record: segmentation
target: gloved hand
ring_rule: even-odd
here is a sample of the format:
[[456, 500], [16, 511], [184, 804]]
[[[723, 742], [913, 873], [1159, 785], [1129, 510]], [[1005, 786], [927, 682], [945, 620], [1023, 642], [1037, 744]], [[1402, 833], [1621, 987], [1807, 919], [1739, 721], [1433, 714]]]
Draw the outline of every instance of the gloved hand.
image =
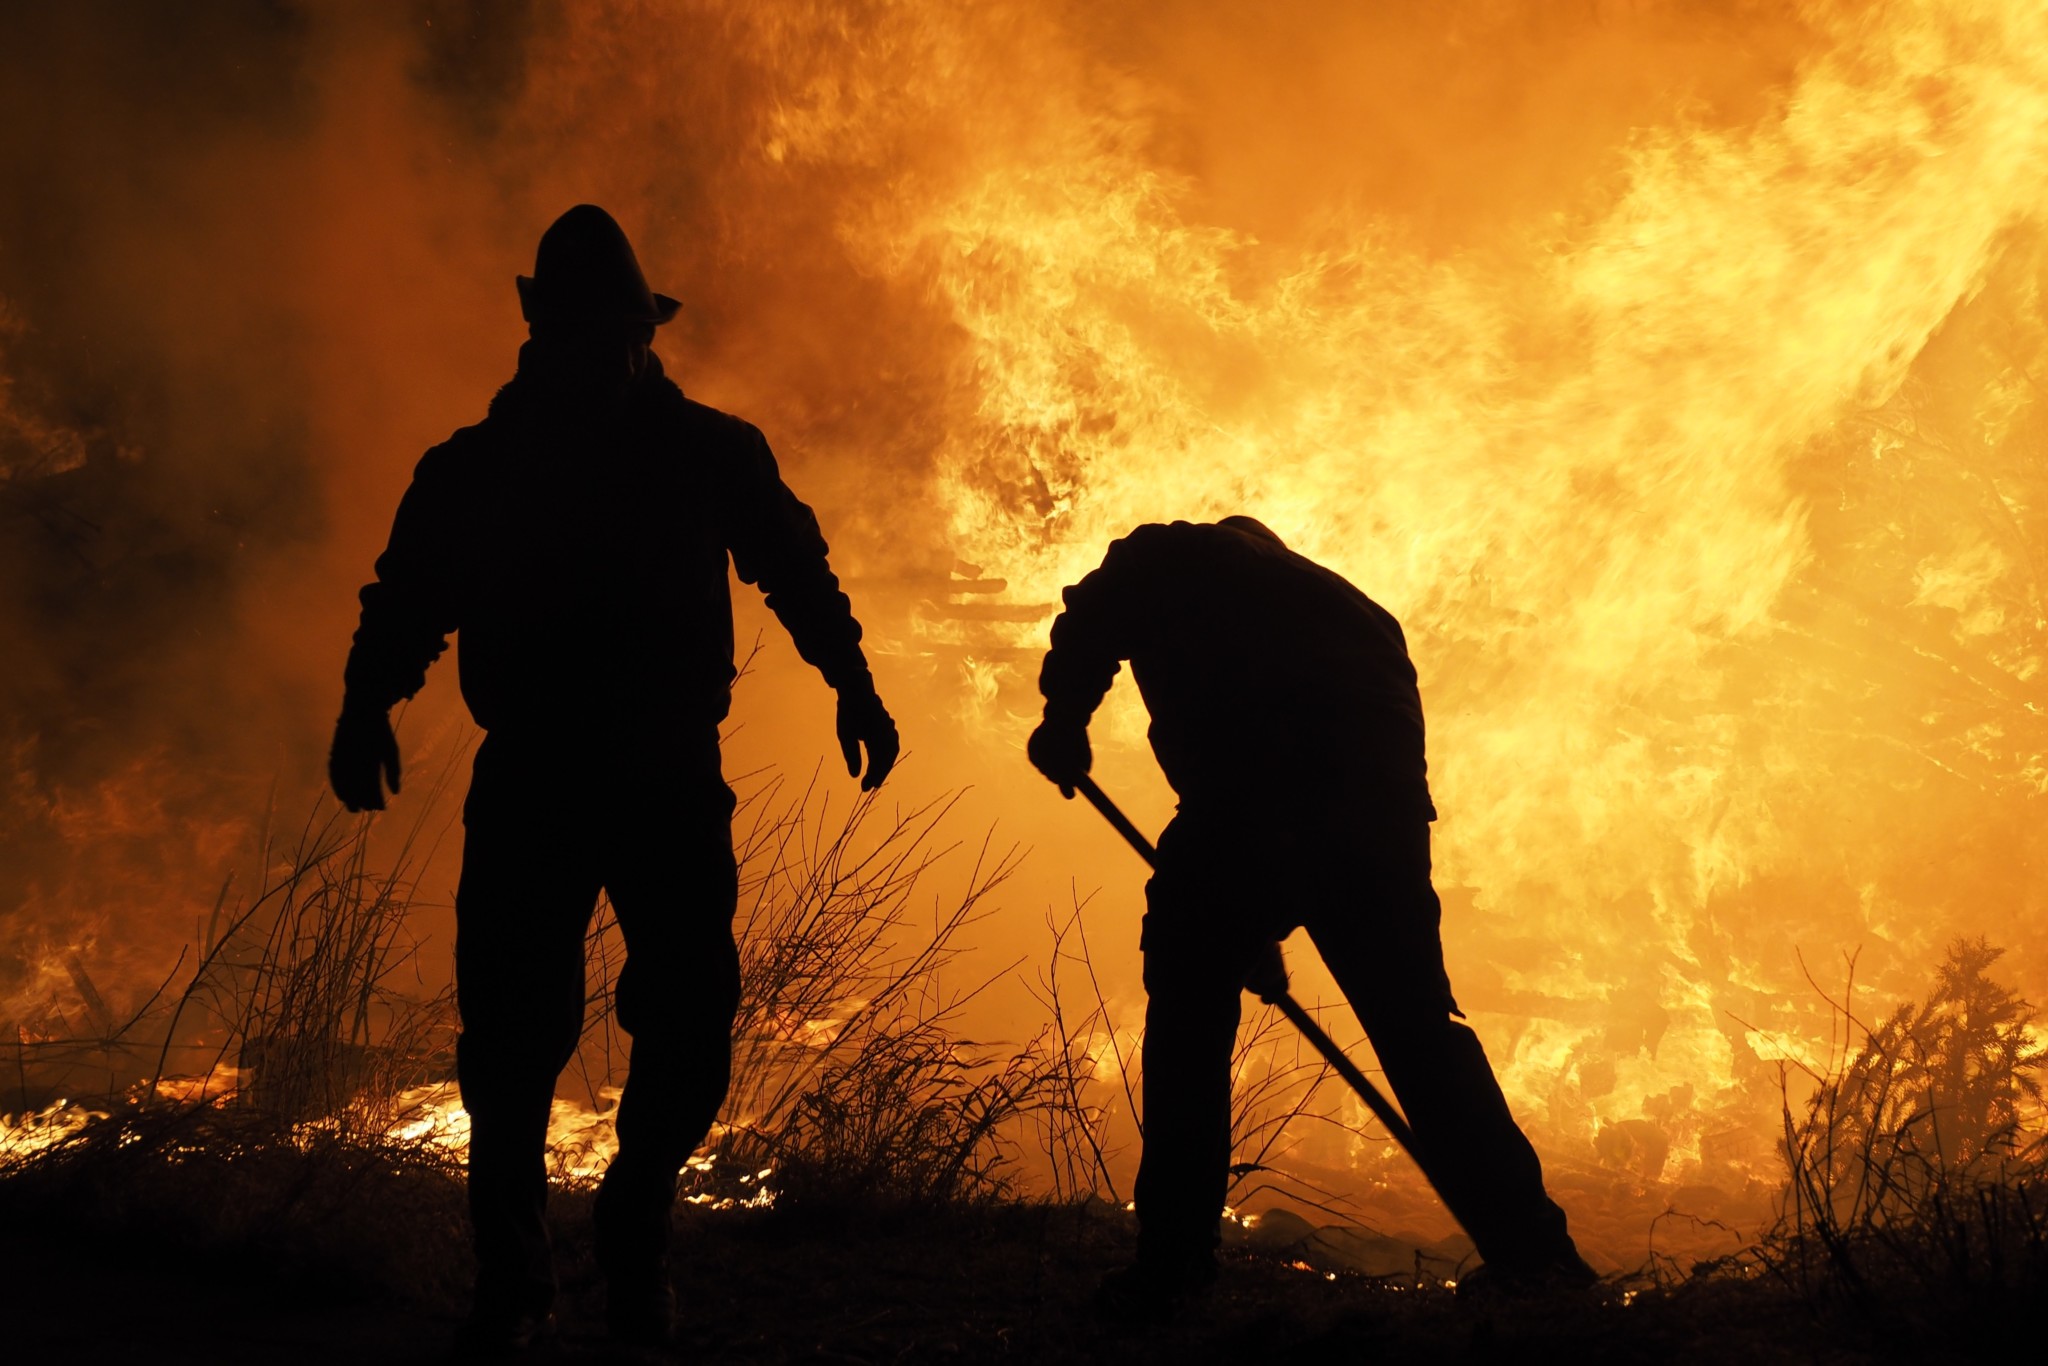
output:
[[836, 728], [850, 776], [862, 776], [861, 746], [867, 747], [867, 769], [861, 783], [862, 791], [871, 791], [879, 787], [893, 767], [899, 754], [900, 741], [894, 722], [877, 694], [871, 690], [843, 692], [839, 695]]
[[1092, 766], [1092, 752], [1085, 724], [1078, 725], [1046, 719], [1034, 732], [1027, 743], [1027, 758], [1042, 774], [1058, 785], [1063, 796], [1070, 799], [1075, 795], [1074, 782], [1088, 774]]
[[1270, 1004], [1288, 990], [1289, 982], [1280, 941], [1275, 940], [1264, 943], [1246, 974], [1244, 986], [1261, 1000]]
[[384, 810], [384, 784], [395, 794], [400, 790], [400, 751], [386, 711], [374, 709], [345, 709], [335, 726], [327, 770], [333, 791], [349, 812]]

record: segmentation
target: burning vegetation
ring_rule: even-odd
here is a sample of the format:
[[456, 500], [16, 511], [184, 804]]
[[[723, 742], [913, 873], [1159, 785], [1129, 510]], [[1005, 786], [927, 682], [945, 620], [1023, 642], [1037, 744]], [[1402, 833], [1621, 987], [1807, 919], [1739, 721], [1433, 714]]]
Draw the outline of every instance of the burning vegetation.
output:
[[[1145, 1341], [1095, 1340], [1061, 1304], [1121, 1242], [1116, 1149], [1129, 1139], [1132, 1045], [1096, 989], [1077, 996], [1061, 972], [1096, 980], [1082, 909], [1057, 924], [1042, 991], [1046, 1027], [1021, 1046], [973, 1045], [954, 1031], [966, 992], [941, 985], [984, 901], [1015, 871], [1014, 857], [980, 848], [964, 894], [923, 933], [903, 934], [950, 800], [876, 829], [872, 795], [836, 818], [814, 788], [791, 795], [771, 780], [749, 799], [743, 887], [748, 950], [732, 1105], [686, 1173], [683, 1205], [726, 1223], [686, 1221], [687, 1273], [712, 1282], [763, 1256], [778, 1275], [795, 1240], [864, 1249], [866, 1276], [836, 1266], [824, 1279], [878, 1307], [870, 1318], [808, 1317], [766, 1331], [729, 1303], [693, 1329], [699, 1342], [763, 1360], [804, 1358], [818, 1330], [861, 1350], [985, 1351], [1005, 1337], [1031, 1360], [1224, 1358], [1243, 1334], [1308, 1350], [1376, 1343], [1427, 1353], [1469, 1348], [1473, 1311], [1450, 1301], [1470, 1244], [1360, 1227], [1357, 1202], [1287, 1167], [1303, 1125], [1338, 1123], [1361, 1144], [1387, 1141], [1348, 1124], [1273, 1012], [1245, 1023], [1239, 1047], [1233, 1200], [1287, 1197], [1264, 1214], [1225, 1209], [1238, 1277], [1231, 1296], [1196, 1324]], [[167, 1239], [208, 1265], [252, 1252], [319, 1272], [324, 1283], [391, 1298], [402, 1317], [452, 1310], [468, 1289], [459, 1181], [467, 1128], [448, 1074], [449, 998], [409, 991], [416, 949], [403, 936], [408, 878], [365, 871], [365, 821], [309, 823], [273, 884], [241, 906], [223, 899], [217, 934], [183, 982], [103, 1037], [43, 1041], [118, 1077], [153, 1052], [157, 1074], [119, 1094], [0, 1119], [0, 1207], [18, 1229], [47, 1229], [58, 1254], [110, 1240]], [[2030, 1005], [1989, 975], [1999, 949], [1958, 940], [1921, 1003], [1902, 1003], [1872, 1024], [1848, 993], [1827, 1001], [1840, 1031], [1827, 1054], [1787, 1068], [1776, 1216], [1738, 1251], [1700, 1261], [1676, 1255], [1653, 1223], [1647, 1257], [1582, 1304], [1482, 1309], [1481, 1326], [1534, 1353], [1656, 1339], [1766, 1360], [1862, 1360], [1891, 1350], [1979, 1352], [2022, 1330], [2048, 1271], [2040, 1046]], [[593, 1035], [580, 1057], [582, 1098], [558, 1098], [548, 1144], [558, 1217], [587, 1286], [587, 1196], [616, 1145], [607, 994], [615, 987], [616, 930], [601, 917], [591, 933]], [[976, 1246], [951, 1272], [967, 1306], [877, 1330], [931, 1276], [917, 1267], [943, 1238]], [[1035, 1147], [1053, 1175], [1053, 1190], [1021, 1203], [1019, 1157]], [[990, 1272], [1033, 1278], [1030, 1294], [969, 1288]], [[242, 1339], [207, 1343], [207, 1360], [241, 1359]], [[172, 1056], [213, 1062], [202, 1074], [166, 1076]], [[323, 1359], [350, 1360], [361, 1348], [347, 1339]]]
[[[1137, 521], [1250, 512], [1396, 610], [1423, 678], [1452, 976], [1584, 1245], [1629, 1299], [1550, 1324], [1505, 1320], [1509, 1342], [1586, 1354], [1618, 1313], [1668, 1347], [1748, 1321], [1790, 1356], [1987, 1345], [2041, 1281], [2043, 895], [2048, 411], [2048, 17], [2006, 0], [1601, 0], [1583, 5], [857, 4], [321, 4], [19, 7], [0, 31], [0, 1007], [0, 1200], [29, 1227], [153, 1228], [177, 1246], [277, 1248], [434, 1309], [459, 1292], [462, 1114], [449, 1081], [450, 802], [424, 782], [376, 826], [307, 809], [333, 704], [348, 602], [418, 451], [469, 421], [508, 370], [534, 229], [573, 201], [609, 204], [688, 298], [661, 351], [690, 393], [755, 416], [819, 507], [915, 761], [851, 814], [757, 776], [743, 822], [745, 997], [733, 1097], [685, 1192], [719, 1256], [817, 1215], [842, 1238], [865, 1221], [986, 1244], [960, 1260], [1029, 1287], [953, 1323], [835, 1325], [836, 1342], [1023, 1343], [1046, 1359], [1088, 1351], [1042, 1314], [1113, 1239], [1135, 1151], [1137, 869], [1024, 770], [1033, 670], [1059, 592]], [[1236, 1225], [1297, 1348], [1471, 1345], [1445, 1294], [1465, 1251], [1390, 1143], [1268, 1015], [1240, 1046]], [[564, 1220], [609, 1156], [621, 1042], [606, 1032], [617, 939], [602, 915], [591, 937], [592, 1022], [549, 1130]], [[770, 650], [743, 690], [727, 770], [805, 774], [830, 743], [793, 661]], [[1097, 728], [1101, 771], [1150, 829], [1166, 811], [1131, 695], [1116, 693]], [[444, 679], [407, 716], [407, 743], [456, 776], [468, 733]], [[916, 1263], [873, 1245], [875, 1303]], [[1251, 1302], [1226, 1307], [1221, 1342], [1258, 1329]], [[936, 851], [1002, 821], [980, 859]], [[1360, 1319], [1289, 1278], [1365, 1297]], [[1853, 993], [1806, 973], [1850, 957]]]

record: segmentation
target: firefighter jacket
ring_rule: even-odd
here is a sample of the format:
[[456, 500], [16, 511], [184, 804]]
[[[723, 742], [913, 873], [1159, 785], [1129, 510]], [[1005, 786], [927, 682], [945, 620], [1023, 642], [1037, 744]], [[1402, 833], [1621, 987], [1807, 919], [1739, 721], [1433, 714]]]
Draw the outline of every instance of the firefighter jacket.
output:
[[1065, 610], [1054, 621], [1040, 679], [1048, 723], [1085, 725], [1126, 659], [1151, 715], [1150, 736], [1158, 761], [1182, 801], [1243, 808], [1338, 808], [1435, 819], [1427, 785], [1423, 720], [1416, 675], [1396, 618], [1339, 575], [1273, 541], [1223, 524], [1145, 524], [1111, 545], [1100, 567], [1064, 591]]
[[812, 511], [783, 483], [765, 438], [752, 424], [687, 399], [650, 355], [649, 367], [616, 412], [602, 418], [558, 409], [529, 380], [517, 376], [494, 398], [486, 418], [425, 453], [403, 498], [373, 582], [361, 589], [361, 619], [345, 669], [346, 708], [387, 706], [416, 694], [451, 633], [458, 633], [461, 691], [476, 721], [486, 729], [643, 728], [651, 724], [715, 724], [727, 714], [735, 671], [727, 556], [741, 581], [759, 585], [803, 656], [841, 692], [872, 693], [858, 622], [827, 561], [827, 546]]

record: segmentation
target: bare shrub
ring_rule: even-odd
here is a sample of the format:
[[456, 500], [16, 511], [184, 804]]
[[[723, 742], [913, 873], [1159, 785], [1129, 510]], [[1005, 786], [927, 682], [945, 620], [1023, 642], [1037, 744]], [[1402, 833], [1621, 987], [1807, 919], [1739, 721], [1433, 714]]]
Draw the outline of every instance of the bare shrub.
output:
[[[1047, 1062], [1042, 1084], [1050, 1090], [1039, 1118], [1039, 1142], [1047, 1156], [1056, 1195], [1061, 1199], [1103, 1198], [1122, 1203], [1109, 1163], [1122, 1149], [1115, 1136], [1117, 1114], [1127, 1115], [1133, 1134], [1142, 1141], [1142, 1033], [1119, 1029], [1095, 969], [1085, 921], [1086, 902], [1077, 899], [1064, 919], [1047, 918], [1054, 946], [1034, 992], [1050, 1021], [1040, 1041]], [[1241, 1022], [1232, 1053], [1231, 1163], [1226, 1201], [1234, 1207], [1268, 1195], [1338, 1215], [1349, 1202], [1341, 1194], [1318, 1187], [1285, 1165], [1309, 1124], [1333, 1124], [1349, 1133], [1363, 1133], [1343, 1118], [1342, 1100], [1323, 1087], [1334, 1071], [1273, 1007], [1253, 1006]], [[1062, 987], [1063, 975], [1078, 970], [1089, 994], [1084, 1007], [1069, 1005]]]
[[417, 829], [409, 836], [388, 871], [371, 872], [365, 826], [332, 818], [308, 827], [291, 860], [292, 875], [275, 892], [275, 913], [257, 936], [258, 921], [239, 926], [209, 963], [211, 993], [235, 1046], [246, 1082], [240, 1100], [286, 1127], [321, 1121], [363, 1138], [384, 1135], [398, 1121], [405, 1092], [448, 1074], [452, 1060], [453, 1004], [450, 989], [420, 995], [416, 944], [407, 927]]
[[[1033, 1141], [1046, 1152], [1055, 1199], [1120, 1198], [1111, 1168], [1114, 1114], [1135, 1115], [1136, 1048], [1116, 1028], [1093, 968], [1081, 905], [1055, 931], [1052, 957], [1035, 990], [1049, 1017], [1034, 1037], [1003, 1043], [962, 1037], [962, 1010], [1016, 964], [958, 984], [951, 980], [967, 934], [1019, 861], [985, 836], [963, 873], [924, 906], [935, 864], [959, 848], [941, 837], [958, 793], [909, 810], [886, 809], [877, 793], [837, 806], [815, 777], [799, 791], [772, 775], [749, 786], [736, 818], [742, 984], [731, 1093], [706, 1157], [693, 1163], [694, 1196], [752, 1200], [762, 1171], [774, 1170], [776, 1190], [820, 1199], [945, 1204], [1014, 1194], [1018, 1152]], [[453, 991], [425, 988], [407, 918], [417, 881], [437, 844], [417, 822], [382, 868], [372, 865], [368, 820], [348, 818], [323, 801], [284, 848], [263, 842], [269, 881], [248, 900], [225, 885], [182, 991], [124, 1027], [127, 1044], [153, 1039], [156, 1069], [127, 1099], [147, 1111], [231, 1103], [233, 1115], [199, 1127], [217, 1139], [233, 1128], [237, 1147], [266, 1141], [418, 1148], [423, 1158], [450, 1159], [409, 1108], [452, 1071]], [[1270, 1010], [1250, 1018], [1238, 1041], [1233, 1200], [1271, 1190], [1320, 1207], [1329, 1197], [1287, 1176], [1280, 1164], [1302, 1121], [1333, 1119], [1316, 1101], [1327, 1071]], [[598, 1171], [629, 1050], [611, 1010], [622, 948], [609, 907], [600, 903], [588, 940], [592, 993], [578, 1066], [593, 1121], [554, 1166], [582, 1181]], [[1074, 1011], [1060, 976], [1080, 970], [1093, 1005]], [[81, 1121], [80, 1141], [103, 1127]]]
[[[989, 896], [1014, 873], [1019, 855], [983, 840], [957, 889], [934, 899], [924, 924], [918, 901], [935, 864], [959, 847], [939, 838], [960, 794], [883, 817], [880, 793], [863, 794], [838, 812], [815, 776], [800, 792], [774, 777], [748, 790], [734, 821], [742, 885], [736, 931], [743, 965], [731, 1091], [706, 1159], [694, 1163], [692, 1197], [739, 1200], [748, 1194], [735, 1186], [772, 1169], [777, 1192], [816, 1201], [932, 1205], [991, 1199], [1009, 1193], [1019, 1133], [1060, 1106], [1059, 1061], [1046, 1033], [1015, 1044], [983, 1043], [959, 1035], [960, 1012], [1009, 967], [956, 987], [946, 980]], [[590, 959], [596, 984], [582, 1058], [585, 1089], [593, 1098], [615, 1096], [628, 1050], [609, 1007], [622, 954], [608, 907], [592, 926]]]
[[[1039, 1145], [1046, 1158], [1054, 1199], [1066, 1203], [1095, 1197], [1122, 1204], [1109, 1163], [1116, 1151], [1107, 1135], [1115, 1112], [1114, 1097], [1102, 1096], [1101, 1059], [1107, 1054], [1129, 1115], [1139, 1112], [1131, 1079], [1137, 1051], [1134, 1043], [1127, 1058], [1095, 973], [1084, 921], [1085, 902], [1077, 899], [1064, 922], [1047, 913], [1052, 949], [1032, 991], [1049, 1021], [1042, 1037], [1048, 1064], [1043, 1077], [1046, 1102], [1034, 1112]], [[1085, 975], [1094, 1004], [1078, 1014], [1068, 1005], [1063, 989], [1064, 974], [1076, 966]]]
[[[287, 847], [274, 844], [267, 830], [259, 849], [260, 866], [272, 871], [261, 891], [246, 903], [230, 900], [233, 878], [223, 887], [186, 988], [163, 1023], [156, 1072], [139, 1091], [139, 1104], [210, 1104], [230, 1092], [237, 1111], [289, 1135], [312, 1125], [350, 1141], [381, 1143], [407, 1116], [408, 1097], [451, 1074], [454, 1027], [453, 988], [426, 989], [419, 968], [419, 942], [408, 924], [417, 879], [439, 845], [429, 827], [467, 746], [444, 764], [385, 868], [371, 867], [371, 818], [348, 816], [322, 794]], [[172, 1050], [200, 1054], [204, 1079], [196, 1086], [166, 1080]]]
[[1903, 1004], [1872, 1027], [1853, 1010], [1853, 975], [1841, 1001], [1830, 1000], [1844, 1043], [1827, 1069], [1809, 1071], [1816, 1088], [1802, 1108], [1784, 1104], [1782, 1151], [1789, 1171], [1780, 1218], [1754, 1250], [1758, 1264], [1804, 1297], [1848, 1299], [1882, 1315], [1891, 1301], [1935, 1304], [1955, 1293], [2039, 1288], [2048, 1269], [2048, 1136], [2043, 1136], [2041, 1070], [2048, 1057], [2032, 1028], [2032, 1007], [1987, 975], [2001, 952], [1981, 939], [1952, 943], [1925, 1004]]
[[[238, 1149], [273, 1138], [310, 1143], [313, 1125], [328, 1139], [404, 1146], [394, 1131], [407, 1119], [408, 1098], [450, 1073], [454, 1028], [452, 990], [426, 990], [418, 970], [418, 944], [407, 925], [416, 873], [432, 856], [425, 821], [436, 805], [430, 798], [383, 872], [371, 870], [368, 818], [350, 818], [322, 797], [288, 843], [274, 842], [267, 830], [257, 852], [267, 879], [252, 897], [237, 896], [232, 875], [225, 881], [195, 946], [179, 956], [184, 987], [172, 996], [169, 979], [117, 1027], [97, 1037], [55, 1041], [59, 1050], [96, 1052], [108, 1070], [106, 1091], [85, 1105], [101, 1117], [149, 1116], [119, 1140], [133, 1148], [143, 1135], [178, 1131], [177, 1111], [233, 1109], [195, 1125], [217, 1141], [231, 1131]], [[71, 1125], [77, 1142], [112, 1143], [116, 1135], [106, 1125]], [[17, 1147], [14, 1166], [35, 1160], [54, 1144]], [[446, 788], [452, 761], [434, 789]]]
[[1342, 1194], [1318, 1187], [1287, 1167], [1285, 1161], [1308, 1124], [1332, 1124], [1351, 1133], [1365, 1133], [1342, 1118], [1342, 1103], [1323, 1088], [1335, 1070], [1311, 1047], [1276, 1008], [1259, 1005], [1241, 1025], [1233, 1059], [1232, 1182], [1227, 1198], [1233, 1206], [1245, 1204], [1258, 1195], [1270, 1194], [1332, 1214], [1340, 1213], [1350, 1202]]

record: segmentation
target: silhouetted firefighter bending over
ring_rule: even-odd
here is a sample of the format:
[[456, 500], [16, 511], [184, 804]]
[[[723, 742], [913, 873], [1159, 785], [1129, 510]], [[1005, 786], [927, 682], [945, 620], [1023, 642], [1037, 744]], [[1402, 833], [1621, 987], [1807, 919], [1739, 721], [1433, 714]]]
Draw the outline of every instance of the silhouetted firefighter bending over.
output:
[[450, 633], [459, 631], [462, 694], [486, 735], [475, 759], [457, 904], [458, 1074], [472, 1125], [469, 1183], [479, 1275], [466, 1340], [481, 1350], [520, 1346], [548, 1329], [555, 1282], [545, 1226], [544, 1139], [555, 1081], [577, 1046], [585, 1010], [584, 935], [600, 889], [608, 890], [628, 947], [616, 1004], [633, 1049], [617, 1123], [620, 1146], [596, 1200], [596, 1236], [614, 1337], [643, 1344], [668, 1338], [674, 1303], [665, 1260], [677, 1174], [713, 1121], [730, 1082], [731, 1030], [740, 988], [731, 792], [721, 777], [718, 733], [735, 676], [727, 554], [741, 580], [761, 587], [802, 654], [838, 692], [838, 735], [853, 774], [867, 749], [864, 788], [879, 786], [898, 754], [897, 732], [877, 693], [815, 516], [785, 485], [757, 428], [685, 398], [649, 347], [678, 302], [650, 292], [625, 234], [602, 208], [571, 208], [541, 237], [534, 276], [517, 281], [530, 337], [484, 420], [429, 451], [419, 464], [362, 602], [329, 769], [334, 790], [350, 810], [383, 808], [382, 777], [398, 790], [398, 753], [387, 710], [417, 692]]
[[1150, 711], [1152, 748], [1181, 803], [1159, 841], [1141, 942], [1148, 1002], [1143, 1050], [1144, 1147], [1135, 1193], [1140, 1232], [1136, 1265], [1105, 1282], [1098, 1305], [1109, 1314], [1152, 1315], [1211, 1282], [1230, 1153], [1231, 1060], [1243, 986], [1276, 941], [1303, 925], [1362, 1022], [1445, 1197], [1499, 1282], [1590, 1281], [1559, 1208], [1545, 1194], [1538, 1158], [1512, 1118], [1478, 1040], [1460, 1019], [1444, 966], [1430, 859], [1430, 802], [1417, 678], [1396, 619], [1337, 574], [1291, 551], [1257, 520], [1234, 516], [1216, 524], [1145, 525], [1113, 544], [1099, 568], [1067, 590], [1041, 674], [1045, 718], [1028, 745], [1032, 763], [1067, 792], [1092, 766], [1086, 725], [1126, 659]]

